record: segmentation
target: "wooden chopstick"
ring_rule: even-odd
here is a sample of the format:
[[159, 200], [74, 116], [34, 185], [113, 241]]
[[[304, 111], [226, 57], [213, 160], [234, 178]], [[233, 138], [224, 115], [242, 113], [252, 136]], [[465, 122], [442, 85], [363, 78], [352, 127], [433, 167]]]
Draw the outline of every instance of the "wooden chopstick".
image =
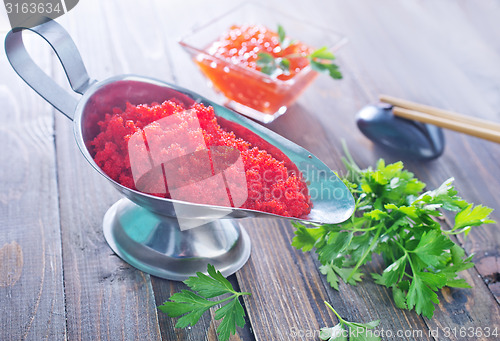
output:
[[487, 129], [500, 130], [500, 123], [492, 122], [482, 119], [469, 117], [455, 112], [437, 108], [430, 106], [417, 103], [387, 95], [380, 95], [379, 97], [380, 101], [391, 104], [395, 106], [410, 110], [426, 113], [433, 116], [445, 118], [464, 123], [469, 124]]
[[416, 103], [386, 95], [380, 95], [380, 101], [394, 105], [392, 111], [395, 116], [431, 124], [444, 128], [464, 133], [498, 143], [500, 143], [500, 124], [481, 119], [473, 118], [453, 112]]
[[450, 120], [451, 119], [431, 115], [429, 114], [394, 106], [392, 111], [395, 116], [415, 120], [420, 122], [432, 124], [444, 128], [449, 129], [495, 142], [500, 143], [500, 130], [490, 129], [472, 125], [468, 123]]

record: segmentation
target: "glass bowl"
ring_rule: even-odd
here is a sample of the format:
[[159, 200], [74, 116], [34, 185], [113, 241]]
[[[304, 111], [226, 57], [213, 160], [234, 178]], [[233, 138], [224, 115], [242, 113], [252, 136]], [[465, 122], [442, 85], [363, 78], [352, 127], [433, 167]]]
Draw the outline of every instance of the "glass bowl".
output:
[[223, 15], [197, 28], [180, 40], [180, 45], [186, 50], [217, 92], [225, 96], [225, 105], [238, 112], [265, 123], [271, 122], [286, 112], [287, 108], [295, 102], [300, 95], [314, 80], [319, 74], [308, 65], [290, 79], [286, 80], [281, 80], [251, 68], [234, 63], [229, 59], [213, 55], [208, 52], [209, 47], [234, 25], [262, 25], [275, 32], [280, 24], [285, 30], [288, 38], [299, 41], [314, 49], [326, 46], [330, 51], [335, 52], [348, 41], [340, 34], [332, 31], [309, 23], [303, 20], [291, 17], [264, 5], [252, 3], [245, 3]]

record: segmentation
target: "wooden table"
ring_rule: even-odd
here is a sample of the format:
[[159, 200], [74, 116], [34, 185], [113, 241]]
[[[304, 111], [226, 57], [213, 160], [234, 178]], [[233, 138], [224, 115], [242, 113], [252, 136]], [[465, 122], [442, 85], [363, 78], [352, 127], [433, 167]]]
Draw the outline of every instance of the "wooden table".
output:
[[[217, 340], [213, 313], [204, 315], [196, 326], [188, 330], [174, 330], [175, 320], [167, 317], [155, 308], [173, 293], [185, 288], [184, 284], [156, 278], [131, 267], [116, 256], [105, 242], [102, 231], [102, 216], [120, 196], [82, 157], [74, 140], [71, 123], [36, 94], [14, 73], [1, 50], [0, 55], [1, 160], [0, 181], [0, 340], [119, 340]], [[283, 11], [344, 33], [351, 42], [337, 54], [345, 78], [340, 82], [321, 76], [286, 114], [268, 126], [280, 134], [310, 150], [334, 170], [342, 171], [340, 141], [344, 138], [360, 166], [372, 165], [380, 156], [391, 162], [398, 159], [372, 144], [356, 128], [354, 115], [365, 104], [375, 101], [380, 92], [500, 122], [500, 4], [497, 0], [321, 1], [270, 1]], [[381, 318], [380, 329], [390, 330], [395, 334], [387, 340], [439, 340], [474, 339], [443, 335], [446, 328], [500, 328], [500, 235], [498, 224], [473, 229], [467, 240], [460, 240], [469, 254], [474, 253], [475, 267], [461, 274], [474, 289], [442, 289], [439, 297], [441, 302], [432, 320], [396, 308], [389, 291], [373, 282], [369, 275], [356, 287], [342, 284], [339, 291], [332, 290], [318, 270], [315, 254], [298, 251], [290, 245], [294, 230], [288, 221], [277, 219], [248, 219], [241, 222], [251, 236], [253, 247], [251, 260], [230, 279], [243, 290], [254, 293], [244, 301], [249, 323], [233, 340], [318, 340], [314, 333], [321, 327], [335, 325], [336, 319], [322, 302], [329, 301], [346, 319], [365, 322]], [[184, 32], [242, 1], [111, 1], [85, 0], [58, 21], [72, 34], [92, 78], [103, 79], [116, 74], [133, 73], [160, 78], [191, 89], [209, 98], [215, 98], [214, 93], [176, 41]], [[443, 156], [432, 162], [405, 161], [405, 165], [432, 188], [453, 175], [461, 195], [468, 200], [495, 208], [494, 218], [500, 221], [500, 145], [446, 131], [447, 146]], [[61, 84], [66, 84], [62, 70], [47, 46], [35, 37], [28, 40], [28, 45], [46, 71]], [[364, 270], [368, 273], [380, 268], [376, 262]], [[5, 14], [1, 8], [3, 26], [2, 39], [6, 32]], [[429, 336], [429, 330], [440, 332], [438, 337]], [[404, 337], [395, 336], [399, 329]]]

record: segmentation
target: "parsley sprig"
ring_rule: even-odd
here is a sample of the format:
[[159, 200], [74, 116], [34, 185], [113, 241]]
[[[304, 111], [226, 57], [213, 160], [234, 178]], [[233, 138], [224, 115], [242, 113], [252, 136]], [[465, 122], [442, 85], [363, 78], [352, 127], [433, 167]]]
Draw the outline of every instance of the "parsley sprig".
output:
[[[209, 264], [207, 268], [208, 276], [198, 271], [196, 277], [190, 277], [183, 282], [194, 291], [183, 290], [179, 293], [174, 294], [158, 308], [170, 317], [180, 317], [175, 326], [177, 328], [184, 328], [195, 325], [203, 314], [212, 307], [220, 303], [229, 302], [224, 305], [215, 312], [215, 320], [223, 319], [217, 329], [220, 340], [224, 341], [229, 339], [230, 335], [236, 333], [236, 326], [244, 327], [245, 323], [245, 312], [238, 298], [243, 295], [252, 295], [247, 292], [238, 292], [234, 290], [230, 282], [218, 271], [216, 271], [214, 266]], [[230, 294], [230, 296], [217, 300], [207, 300], [224, 294]]]
[[[371, 168], [361, 170], [346, 151], [347, 158], [344, 162], [348, 170], [347, 176], [343, 180], [356, 200], [355, 213], [346, 223], [308, 227], [301, 223], [295, 223], [296, 229], [292, 245], [304, 251], [315, 250], [321, 263], [320, 271], [327, 276], [327, 280], [333, 288], [339, 290], [339, 277], [346, 283], [354, 285], [362, 279], [363, 273], [360, 268], [372, 259], [372, 254], [381, 254], [386, 268], [380, 273], [371, 274], [376, 283], [391, 288], [396, 307], [413, 310], [431, 319], [435, 309], [434, 305], [439, 303], [436, 291], [445, 286], [463, 288], [471, 287], [465, 280], [457, 277], [459, 272], [473, 267], [472, 255], [467, 257], [463, 249], [449, 237], [460, 234], [467, 235], [472, 227], [496, 222], [488, 218], [493, 209], [481, 205], [475, 206], [458, 196], [453, 184], [453, 177], [447, 180], [435, 190], [423, 192], [426, 185], [415, 177], [411, 172], [404, 170], [402, 162], [386, 165], [384, 160], [379, 160], [375, 169]], [[439, 221], [443, 214], [443, 210], [456, 212], [454, 224], [450, 229], [443, 228]]]
[[332, 341], [347, 341], [348, 337], [350, 341], [378, 341], [382, 339], [370, 330], [378, 326], [381, 320], [372, 321], [367, 323], [350, 322], [343, 319], [328, 302], [324, 301], [325, 305], [333, 311], [339, 320], [339, 323], [333, 327], [329, 328], [321, 328], [319, 336], [321, 340]]
[[[257, 56], [256, 64], [260, 67], [260, 71], [273, 77], [276, 77], [282, 74], [289, 75], [290, 73], [290, 60], [299, 57], [303, 57], [303, 55], [294, 53], [283, 55], [276, 57], [266, 52], [260, 52]], [[332, 62], [335, 58], [334, 54], [325, 47], [321, 47], [307, 56], [312, 69], [318, 72], [327, 74], [334, 79], [341, 79], [342, 75], [337, 65]], [[287, 38], [284, 28], [280, 24], [277, 31], [280, 43], [281, 51], [285, 51], [288, 47], [297, 43], [295, 40], [291, 40]]]

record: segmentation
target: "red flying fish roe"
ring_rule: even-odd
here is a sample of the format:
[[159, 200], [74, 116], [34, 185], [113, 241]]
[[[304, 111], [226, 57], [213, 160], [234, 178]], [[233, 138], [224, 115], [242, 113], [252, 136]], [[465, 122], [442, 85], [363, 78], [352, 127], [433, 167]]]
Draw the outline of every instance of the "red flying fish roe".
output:
[[307, 56], [314, 51], [308, 46], [300, 42], [296, 41], [291, 42], [284, 50], [281, 46], [278, 33], [269, 29], [262, 25], [234, 25], [218, 40], [213, 43], [208, 50], [209, 54], [230, 60], [232, 63], [257, 70], [261, 69], [256, 62], [259, 53], [267, 53], [271, 55], [275, 58], [282, 57], [288, 58], [290, 63], [288, 74], [281, 74], [277, 78], [284, 81], [292, 78], [310, 63]]
[[[305, 183], [286, 168], [283, 162], [277, 160], [265, 151], [251, 146], [248, 142], [236, 137], [234, 133], [226, 131], [218, 125], [217, 120], [212, 107], [207, 107], [197, 103], [188, 109], [195, 112], [202, 130], [205, 146], [200, 145], [197, 150], [212, 146], [227, 146], [235, 148], [240, 151], [245, 171], [248, 193], [248, 198], [241, 207], [292, 217], [300, 217], [308, 214], [311, 208], [311, 204]], [[91, 152], [96, 163], [110, 177], [121, 184], [132, 189], [137, 190], [132, 173], [128, 149], [129, 141], [134, 134], [138, 132], [144, 134], [144, 128], [147, 132], [149, 139], [162, 137], [150, 134], [157, 130], [159, 134], [168, 134], [176, 132], [167, 132], [157, 129], [156, 121], [174, 114], [181, 114], [186, 111], [182, 104], [171, 100], [161, 104], [143, 105], [134, 106], [128, 102], [125, 111], [115, 107], [111, 114], [106, 114], [104, 120], [98, 122], [100, 133], [90, 142]], [[166, 192], [160, 192], [154, 195], [170, 198], [168, 188]], [[156, 183], [147, 185], [152, 189], [161, 187], [165, 185]], [[144, 151], [145, 164], [149, 165], [148, 152]], [[202, 191], [197, 193], [198, 196], [212, 194]], [[156, 193], [153, 189], [147, 193]], [[168, 148], [180, 148], [172, 146]]]

